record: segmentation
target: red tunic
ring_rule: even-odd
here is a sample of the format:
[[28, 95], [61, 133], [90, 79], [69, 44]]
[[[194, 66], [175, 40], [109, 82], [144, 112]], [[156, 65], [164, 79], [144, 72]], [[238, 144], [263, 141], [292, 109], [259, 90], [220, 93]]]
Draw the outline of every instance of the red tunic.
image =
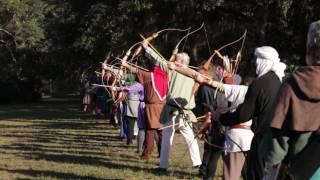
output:
[[166, 100], [161, 101], [159, 97], [153, 87], [152, 82], [151, 72], [141, 71], [143, 70], [138, 70], [137, 75], [139, 81], [144, 87], [145, 102], [146, 104], [145, 109], [147, 124], [147, 128], [158, 128], [162, 127], [161, 123], [160, 122], [160, 116], [163, 108], [166, 103]]

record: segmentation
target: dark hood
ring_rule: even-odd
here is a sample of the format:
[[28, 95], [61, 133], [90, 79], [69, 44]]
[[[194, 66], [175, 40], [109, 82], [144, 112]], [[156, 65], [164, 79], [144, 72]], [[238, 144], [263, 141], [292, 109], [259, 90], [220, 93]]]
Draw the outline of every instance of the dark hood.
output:
[[293, 72], [293, 77], [302, 93], [311, 100], [318, 101], [320, 101], [320, 66], [306, 66], [299, 68], [294, 74]]

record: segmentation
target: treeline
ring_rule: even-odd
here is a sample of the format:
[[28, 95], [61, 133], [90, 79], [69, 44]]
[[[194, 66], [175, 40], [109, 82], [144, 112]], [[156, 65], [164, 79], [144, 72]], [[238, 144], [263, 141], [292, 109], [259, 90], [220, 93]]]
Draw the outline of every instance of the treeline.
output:
[[[38, 0], [0, 0], [0, 7], [0, 103], [6, 103], [14, 101], [33, 101], [39, 99], [43, 92], [58, 94], [77, 90], [80, 74], [90, 68], [96, 69], [110, 51], [115, 57], [121, 54], [134, 43], [141, 40], [139, 33], [147, 36], [156, 31], [166, 28], [179, 28], [184, 29], [190, 27], [194, 29], [205, 23], [204, 29], [189, 37], [183, 43], [181, 47], [191, 55], [193, 65], [209, 57], [213, 50], [240, 37], [247, 28], [247, 35], [243, 50], [243, 58], [240, 68], [240, 73], [244, 74], [248, 72], [249, 64], [254, 47], [262, 45], [270, 45], [275, 47], [280, 53], [281, 58], [289, 65], [289, 70], [293, 70], [298, 66], [303, 65], [305, 50], [305, 40], [308, 23], [318, 19], [320, 12], [320, 2], [316, 0], [243, 0], [239, 1], [225, 0], [188, 0], [184, 1], [174, 0], [151, 0], [147, 1], [139, 0]], [[169, 57], [172, 50], [185, 33], [170, 31], [162, 34], [152, 42], [162, 53], [165, 57]], [[225, 50], [228, 54], [240, 48], [241, 44], [236, 44]]]

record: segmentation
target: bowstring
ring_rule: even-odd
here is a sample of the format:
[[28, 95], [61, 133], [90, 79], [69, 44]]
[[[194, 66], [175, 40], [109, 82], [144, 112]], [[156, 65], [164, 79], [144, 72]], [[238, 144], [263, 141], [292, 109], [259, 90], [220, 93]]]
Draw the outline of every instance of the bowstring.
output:
[[209, 53], [211, 54], [211, 48], [207, 34], [207, 30], [205, 24], [203, 28], [204, 29], [204, 33], [206, 38], [207, 45]]
[[[189, 36], [187, 36], [186, 39], [185, 39], [182, 47], [181, 50], [183, 52], [185, 46]], [[188, 29], [187, 35], [188, 34], [189, 34], [191, 29], [192, 28]]]

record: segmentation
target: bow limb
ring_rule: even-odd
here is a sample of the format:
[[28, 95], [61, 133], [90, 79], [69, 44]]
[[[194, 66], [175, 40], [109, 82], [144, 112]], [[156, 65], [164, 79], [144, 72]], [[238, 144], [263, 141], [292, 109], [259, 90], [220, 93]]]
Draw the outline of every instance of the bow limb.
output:
[[[133, 44], [127, 51], [124, 57], [121, 59], [122, 63], [120, 66], [120, 72], [119, 70], [120, 79], [124, 78], [125, 72], [125, 66], [124, 68], [123, 63], [126, 63], [128, 59], [131, 54], [132, 49], [136, 47], [136, 46], [140, 46], [140, 42], [136, 42], [138, 43]], [[135, 53], [133, 54], [136, 54], [136, 50]], [[130, 59], [133, 59], [133, 55], [132, 58]]]
[[[111, 50], [107, 55], [104, 61], [101, 65], [102, 65], [101, 70], [101, 84], [104, 85], [104, 79], [106, 71], [103, 66], [105, 63], [106, 65], [111, 55]], [[112, 92], [109, 91], [108, 88], [105, 88], [105, 90], [106, 90], [108, 94], [112, 96]]]
[[226, 71], [230, 73], [232, 72], [232, 68], [230, 60], [226, 57], [223, 56], [218, 50], [214, 50], [214, 54], [215, 52], [217, 56], [222, 60], [223, 60], [224, 68], [225, 66]]
[[242, 52], [246, 38], [247, 29], [246, 31], [245, 29], [244, 37], [242, 41], [241, 47], [237, 53], [235, 64], [235, 66], [232, 73], [234, 74], [236, 73], [240, 62], [242, 57]]
[[157, 32], [159, 34], [166, 31], [178, 31], [182, 32], [187, 31], [191, 28], [190, 27], [186, 29], [170, 28], [163, 29]]
[[181, 32], [188, 31], [190, 30], [190, 26], [189, 28], [185, 29], [172, 28], [168, 28], [160, 30], [154, 33], [150, 36], [144, 39], [147, 40], [149, 42], [153, 40], [154, 39], [159, 36], [159, 34], [164, 32], [167, 31], [177, 31]]
[[207, 32], [206, 26], [204, 24], [203, 30], [204, 28], [204, 33], [205, 35], [208, 48], [209, 54], [211, 54], [211, 48], [208, 37]]
[[195, 30], [191, 32], [186, 34], [186, 35], [182, 37], [180, 41], [179, 41], [175, 47], [177, 49], [183, 40], [192, 34], [193, 34], [198, 31], [204, 27], [204, 23], [202, 23], [200, 27]]
[[[245, 28], [245, 31], [243, 35], [241, 37], [234, 41], [226, 44], [221, 47], [217, 50], [214, 51], [213, 55], [210, 56], [208, 60], [204, 65], [203, 67], [206, 69], [209, 69], [209, 66], [212, 60], [215, 55], [219, 56], [223, 61], [223, 62], [225, 65], [227, 72], [232, 76], [233, 76], [238, 65], [238, 60], [236, 60], [235, 68], [233, 68], [231, 62], [229, 61], [221, 55], [219, 51], [220, 51], [225, 48], [242, 40], [241, 48], [240, 49], [237, 54], [237, 59], [240, 58], [241, 58], [241, 53], [244, 43], [246, 36], [247, 31]], [[214, 95], [215, 99], [216, 98], [218, 89], [216, 89]], [[221, 77], [220, 82], [222, 82], [223, 78], [222, 79]]]
[[[145, 38], [143, 35], [139, 34], [141, 38], [145, 41], [148, 41], [151, 46], [150, 41], [151, 41], [159, 36], [161, 32], [162, 33], [168, 31], [177, 31], [182, 32], [191, 30], [190, 29], [190, 27], [186, 29], [170, 28], [163, 29], [154, 33], [153, 32], [151, 36]], [[132, 61], [134, 57], [135, 57], [140, 53], [142, 49], [141, 44], [135, 51], [132, 56], [131, 59]], [[156, 52], [160, 55], [160, 54], [157, 50]]]
[[[133, 63], [127, 62], [125, 62], [131, 66], [133, 66], [144, 71], [149, 72], [149, 70], [142, 67]], [[123, 60], [117, 57], [116, 58], [117, 60], [121, 61]]]
[[[130, 61], [132, 61], [134, 57], [135, 57], [141, 52], [142, 48], [141, 44], [134, 52], [132, 56]], [[155, 33], [154, 33], [150, 36], [145, 39], [146, 40], [149, 42], [157, 37], [158, 37], [159, 33], [159, 32]], [[143, 36], [141, 34], [138, 35]]]
[[207, 70], [214, 56], [217, 55], [218, 52], [227, 47], [240, 41], [243, 39], [245, 39], [247, 30], [245, 30], [244, 34], [239, 38], [236, 40], [226, 44], [219, 48], [220, 49], [215, 50], [215, 51], [209, 58], [203, 67], [205, 67]]
[[140, 34], [140, 35], [142, 39], [146, 40], [146, 42], [148, 42], [149, 47], [154, 50], [154, 52], [158, 54], [161, 58], [165, 59], [167, 58], [164, 58], [160, 52], [148, 41], [147, 40], [144, 36]]
[[[126, 68], [122, 65], [128, 62], [127, 61], [129, 57], [131, 54], [132, 49], [137, 46], [141, 44], [140, 43], [139, 41], [138, 43], [136, 43], [130, 47], [127, 51], [125, 55], [121, 60], [122, 62], [120, 66], [119, 75], [119, 85], [122, 86], [122, 82], [121, 81], [125, 79], [125, 73], [126, 75], [125, 69]], [[117, 103], [123, 100], [124, 97], [125, 99], [125, 93], [123, 92], [119, 92], [117, 98], [116, 96], [114, 102]], [[115, 84], [114, 82], [113, 87]]]
[[[130, 47], [127, 51], [125, 55], [121, 60], [122, 60], [122, 62], [120, 66], [119, 75], [119, 85], [122, 86], [122, 80], [126, 79], [125, 78], [125, 67], [123, 66], [124, 62], [125, 64], [127, 60], [131, 53], [132, 48], [137, 44], [134, 44], [134, 45]], [[121, 100], [119, 99], [123, 96], [123, 92], [118, 92], [117, 98], [115, 95], [114, 100], [115, 103], [119, 103]], [[114, 82], [113, 87], [115, 84]]]
[[[126, 53], [124, 57], [122, 59], [122, 63], [126, 63], [127, 60], [131, 53], [131, 47]], [[121, 64], [119, 73], [120, 79], [123, 79], [124, 77], [124, 66]]]
[[103, 66], [105, 63], [106, 65], [106, 60], [102, 63], [101, 64], [101, 84], [104, 85], [104, 78], [106, 71], [104, 67]]
[[193, 34], [198, 31], [204, 27], [204, 23], [202, 23], [200, 27], [197, 29], [191, 32], [186, 34], [186, 35], [182, 37], [180, 41], [179, 41], [175, 47], [171, 56], [169, 59], [169, 61], [172, 61], [170, 62], [174, 61], [175, 57], [175, 56], [178, 52], [178, 48], [182, 41], [192, 34]]
[[[101, 81], [102, 86], [100, 86], [105, 88], [105, 89], [111, 97], [111, 98], [113, 101], [115, 96], [114, 92], [111, 87], [113, 87], [115, 84], [116, 80], [116, 76], [112, 70], [113, 67], [105, 63], [100, 63], [102, 64]], [[110, 72], [113, 77], [108, 77], [106, 80], [105, 77], [107, 71]], [[107, 87], [104, 82], [107, 81]], [[108, 66], [108, 68], [107, 69], [103, 66]], [[109, 83], [111, 80], [111, 86]]]

